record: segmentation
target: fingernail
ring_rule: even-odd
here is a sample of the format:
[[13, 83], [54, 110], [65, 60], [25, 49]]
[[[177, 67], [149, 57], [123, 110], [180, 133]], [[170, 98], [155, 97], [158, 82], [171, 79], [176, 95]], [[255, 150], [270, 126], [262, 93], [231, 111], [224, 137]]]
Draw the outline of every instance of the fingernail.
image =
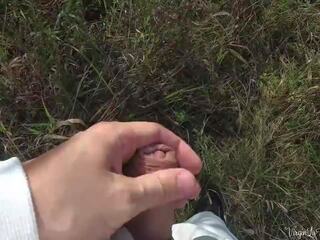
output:
[[177, 177], [177, 184], [182, 197], [185, 199], [191, 199], [195, 198], [198, 194], [199, 190], [199, 186], [196, 181], [194, 177], [190, 172], [186, 171], [182, 171]]

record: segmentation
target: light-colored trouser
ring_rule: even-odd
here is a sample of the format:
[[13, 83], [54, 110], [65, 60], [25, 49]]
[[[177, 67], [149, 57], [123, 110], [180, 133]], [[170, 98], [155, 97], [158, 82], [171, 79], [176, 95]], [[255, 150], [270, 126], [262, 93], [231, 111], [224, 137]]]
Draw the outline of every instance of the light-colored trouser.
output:
[[[211, 212], [206, 211], [197, 214], [192, 217], [185, 222], [172, 225], [172, 236], [174, 240], [237, 240], [237, 238], [230, 232], [225, 224], [219, 217], [215, 215]], [[111, 240], [133, 240], [132, 236], [125, 229], [121, 229]]]

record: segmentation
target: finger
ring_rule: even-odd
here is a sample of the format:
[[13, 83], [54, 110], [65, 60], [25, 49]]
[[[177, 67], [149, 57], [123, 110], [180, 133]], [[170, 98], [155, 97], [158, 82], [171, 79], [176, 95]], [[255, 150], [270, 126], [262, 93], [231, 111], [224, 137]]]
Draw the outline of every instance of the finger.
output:
[[188, 144], [179, 137], [169, 130], [160, 125], [160, 124], [148, 122], [129, 122], [125, 123], [119, 123], [121, 124], [119, 135], [123, 147], [122, 152], [124, 161], [128, 160], [136, 151], [138, 149], [149, 145], [158, 143], [167, 145], [171, 148], [176, 152], [176, 157], [180, 167], [184, 168], [188, 170], [194, 174], [198, 174], [200, 172], [202, 165], [201, 161], [199, 157], [191, 148]]
[[181, 140], [178, 145], [176, 149], [176, 158], [180, 167], [184, 168], [190, 171], [194, 174], [196, 175], [199, 174], [202, 168], [202, 163], [199, 156], [193, 151], [189, 145], [182, 140]]
[[191, 199], [193, 199], [197, 197], [200, 191], [200, 187], [192, 173], [184, 169], [179, 169], [171, 169], [158, 171], [151, 174], [147, 174], [136, 178], [132, 178], [132, 183], [128, 190], [132, 200], [131, 202], [133, 211], [136, 215], [145, 210], [151, 209], [165, 205], [169, 203]]

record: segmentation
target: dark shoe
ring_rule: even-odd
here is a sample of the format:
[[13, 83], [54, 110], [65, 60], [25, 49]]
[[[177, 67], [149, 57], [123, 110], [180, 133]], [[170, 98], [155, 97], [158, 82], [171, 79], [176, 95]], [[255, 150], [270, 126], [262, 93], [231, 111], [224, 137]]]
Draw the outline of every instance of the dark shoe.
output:
[[213, 185], [207, 185], [207, 186], [203, 188], [203, 190], [200, 195], [200, 198], [197, 204], [195, 209], [197, 213], [205, 211], [209, 211], [213, 213], [218, 216], [225, 222], [224, 209], [224, 201], [223, 196], [220, 191], [219, 188]]

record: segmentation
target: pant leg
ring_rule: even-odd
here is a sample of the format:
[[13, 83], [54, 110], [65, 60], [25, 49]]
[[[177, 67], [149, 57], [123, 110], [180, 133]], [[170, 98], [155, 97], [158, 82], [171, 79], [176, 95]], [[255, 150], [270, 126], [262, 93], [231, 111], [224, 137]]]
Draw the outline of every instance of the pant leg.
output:
[[192, 217], [183, 223], [175, 224], [172, 227], [172, 236], [174, 240], [238, 240], [228, 229], [224, 222], [219, 217], [208, 211], [207, 211], [196, 214]]

